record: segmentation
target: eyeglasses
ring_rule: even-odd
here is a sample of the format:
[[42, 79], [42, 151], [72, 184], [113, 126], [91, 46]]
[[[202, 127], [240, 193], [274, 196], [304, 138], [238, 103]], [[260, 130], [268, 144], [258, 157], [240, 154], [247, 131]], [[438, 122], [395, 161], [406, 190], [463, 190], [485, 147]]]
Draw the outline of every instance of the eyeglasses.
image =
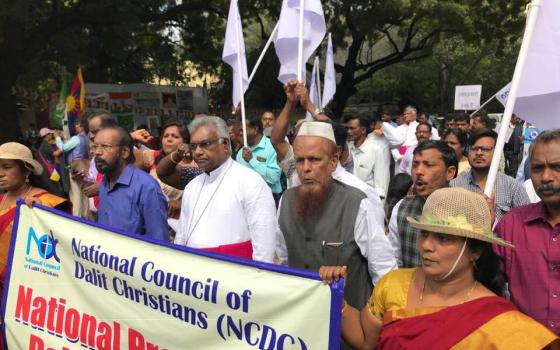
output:
[[483, 153], [490, 153], [494, 148], [495, 147], [481, 146], [473, 146], [471, 147], [470, 147], [469, 151], [476, 153], [479, 151], [480, 151]]
[[90, 147], [90, 149], [94, 151], [101, 150], [102, 152], [106, 152], [115, 147], [119, 147], [123, 145], [117, 144], [118, 145], [102, 144], [99, 145], [95, 144], [91, 144]]
[[217, 138], [219, 139], [209, 140], [204, 140], [200, 142], [196, 143], [192, 143], [188, 144], [190, 150], [193, 151], [197, 149], [197, 147], [200, 147], [205, 150], [209, 149], [211, 146], [217, 143], [224, 143], [226, 139], [222, 138]]

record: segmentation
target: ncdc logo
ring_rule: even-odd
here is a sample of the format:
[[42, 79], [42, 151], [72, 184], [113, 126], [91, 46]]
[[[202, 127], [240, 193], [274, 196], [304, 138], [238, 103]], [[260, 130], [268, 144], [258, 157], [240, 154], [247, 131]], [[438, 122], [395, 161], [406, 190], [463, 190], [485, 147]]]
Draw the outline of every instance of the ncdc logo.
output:
[[54, 238], [52, 231], [50, 231], [50, 236], [49, 234], [45, 234], [40, 237], [37, 236], [33, 228], [30, 227], [28, 237], [27, 243], [26, 254], [29, 255], [31, 250], [32, 242], [36, 248], [38, 253], [41, 258], [48, 260], [54, 258], [60, 264], [60, 260], [56, 253], [56, 249], [58, 242], [58, 240]]

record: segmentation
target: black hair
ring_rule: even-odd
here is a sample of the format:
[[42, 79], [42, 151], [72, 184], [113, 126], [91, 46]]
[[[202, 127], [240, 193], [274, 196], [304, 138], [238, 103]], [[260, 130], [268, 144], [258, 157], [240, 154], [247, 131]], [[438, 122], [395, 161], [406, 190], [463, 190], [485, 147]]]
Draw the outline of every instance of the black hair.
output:
[[461, 129], [454, 128], [452, 129], [447, 129], [443, 136], [443, 141], [449, 135], [454, 135], [457, 139], [460, 145], [464, 147], [467, 146], [467, 134]]
[[458, 113], [454, 115], [453, 118], [456, 122], [458, 121], [462, 121], [469, 122], [470, 118], [468, 114], [464, 113]]
[[[179, 133], [183, 139], [183, 143], [189, 144], [190, 140], [190, 134], [187, 127], [183, 124], [181, 122], [175, 121], [170, 121], [165, 124], [162, 128], [161, 137], [162, 141], [165, 130], [170, 127], [175, 126], [179, 129]], [[166, 155], [161, 151], [155, 160], [155, 164], [158, 164], [160, 160], [164, 158]]]
[[257, 131], [260, 133], [258, 134], [263, 134], [263, 130], [264, 130], [262, 122], [260, 117], [258, 118], [254, 116], [252, 117], [251, 117], [246, 120], [247, 126], [257, 129]]
[[337, 122], [333, 122], [331, 123], [333, 130], [335, 139], [337, 146], [341, 146], [341, 147], [345, 145], [347, 141], [347, 135], [348, 135], [346, 127], [342, 124]]
[[109, 113], [105, 112], [95, 112], [91, 113], [85, 118], [88, 122], [94, 118], [98, 117], [101, 121], [100, 128], [104, 128], [109, 127], [116, 126], [118, 125], [116, 119], [112, 117]]
[[385, 210], [386, 218], [390, 218], [392, 212], [394, 207], [401, 199], [405, 197], [413, 182], [412, 178], [409, 174], [405, 173], [399, 173], [394, 176], [390, 181], [386, 198], [385, 206]]
[[537, 136], [531, 144], [528, 154], [528, 158], [526, 162], [530, 163], [533, 156], [533, 154], [535, 147], [538, 143], [548, 143], [554, 141], [560, 141], [560, 128], [555, 129], [545, 130], [544, 130]]
[[479, 118], [481, 123], [483, 123], [484, 124], [486, 129], [494, 129], [495, 125], [495, 121], [487, 115], [485, 114], [479, 114], [481, 115], [476, 115], [472, 117], [475, 118]]
[[134, 150], [134, 141], [131, 136], [130, 133], [123, 128], [119, 126], [106, 126], [99, 129], [102, 130], [108, 129], [117, 131], [119, 135], [118, 145], [122, 147], [129, 147], [129, 156], [125, 159], [128, 165], [135, 161]]
[[432, 140], [428, 140], [417, 145], [413, 152], [413, 155], [416, 155], [426, 150], [431, 149], [435, 149], [441, 153], [442, 160], [443, 160], [447, 168], [453, 166], [458, 170], [458, 160], [454, 150], [444, 142], [439, 140], [437, 141]]
[[427, 126], [429, 129], [431, 134], [432, 128], [432, 127], [430, 123], [426, 122], [419, 122], [416, 128], [417, 129], [422, 125]]
[[467, 245], [470, 251], [476, 253], [480, 253], [480, 257], [475, 261], [474, 278], [498, 296], [504, 296], [506, 278], [501, 268], [501, 259], [494, 251], [491, 244], [487, 242], [475, 239], [467, 239]]
[[[15, 160], [17, 165], [22, 173], [28, 172], [29, 174], [28, 179], [31, 186], [40, 188], [52, 194], [62, 197], [66, 197], [63, 191], [56, 186], [52, 181], [50, 181], [48, 172], [44, 168], [41, 174], [37, 175], [32, 172], [31, 168], [27, 166], [23, 161], [19, 160]], [[38, 159], [38, 149], [30, 148], [34, 159]]]
[[498, 136], [496, 132], [492, 130], [486, 129], [480, 129], [471, 134], [468, 141], [468, 146], [470, 147], [474, 145], [479, 139], [485, 137], [489, 137], [493, 139], [496, 143]]
[[75, 125], [79, 125], [84, 131], [87, 134], [89, 131], [89, 126], [88, 119], [86, 118], [79, 118], [81, 119], [76, 119], [75, 124]]
[[344, 122], [347, 123], [348, 121], [357, 119], [359, 123], [360, 127], [364, 127], [366, 130], [366, 135], [370, 133], [371, 131], [371, 120], [370, 116], [364, 113], [361, 113], [357, 115], [348, 115], [344, 118]]

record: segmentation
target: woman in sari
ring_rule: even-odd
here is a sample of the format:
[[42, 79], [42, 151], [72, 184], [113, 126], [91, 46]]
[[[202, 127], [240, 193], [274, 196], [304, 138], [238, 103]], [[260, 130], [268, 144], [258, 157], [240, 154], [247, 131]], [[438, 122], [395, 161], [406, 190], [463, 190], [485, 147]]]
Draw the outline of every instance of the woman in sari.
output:
[[448, 129], [445, 133], [443, 138], [444, 142], [454, 150], [459, 161], [458, 170], [457, 174], [470, 170], [470, 165], [468, 159], [465, 155], [464, 151], [467, 144], [467, 134], [460, 129]]
[[12, 233], [12, 227], [16, 209], [16, 200], [21, 197], [28, 203], [35, 202], [45, 206], [59, 209], [71, 213], [71, 203], [67, 200], [49, 193], [45, 189], [49, 186], [40, 176], [43, 171], [42, 167], [32, 156], [31, 150], [25, 146], [21, 144], [13, 142], [5, 143], [0, 146], [0, 188], [4, 193], [0, 195], [0, 296], [2, 292], [7, 263], [9, 247]]
[[[394, 270], [383, 277], [376, 285], [368, 306], [359, 311], [344, 303], [342, 311], [342, 334], [346, 342], [357, 349], [508, 349], [560, 349], [560, 344], [556, 336], [542, 325], [520, 312], [509, 302], [503, 298], [504, 284], [499, 259], [492, 249], [491, 243], [512, 248], [510, 243], [493, 235], [491, 231], [491, 214], [485, 199], [481, 195], [458, 188], [444, 188], [429, 195], [420, 218], [407, 218], [411, 226], [421, 230], [421, 235], [417, 240], [417, 247], [422, 258], [422, 266], [418, 268]], [[345, 275], [346, 267], [322, 267], [319, 272], [326, 283]]]

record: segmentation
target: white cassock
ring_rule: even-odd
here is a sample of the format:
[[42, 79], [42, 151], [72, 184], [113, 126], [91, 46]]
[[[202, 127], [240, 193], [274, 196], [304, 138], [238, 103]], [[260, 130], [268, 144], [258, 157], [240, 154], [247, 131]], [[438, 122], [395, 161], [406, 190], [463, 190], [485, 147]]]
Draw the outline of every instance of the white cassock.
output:
[[186, 186], [183, 194], [181, 211], [178, 230], [174, 243], [194, 248], [212, 248], [250, 241], [252, 245], [253, 260], [273, 263], [275, 251], [275, 237], [277, 225], [275, 203], [270, 188], [256, 172], [228, 158], [226, 162], [209, 174], [204, 173], [196, 177]]

